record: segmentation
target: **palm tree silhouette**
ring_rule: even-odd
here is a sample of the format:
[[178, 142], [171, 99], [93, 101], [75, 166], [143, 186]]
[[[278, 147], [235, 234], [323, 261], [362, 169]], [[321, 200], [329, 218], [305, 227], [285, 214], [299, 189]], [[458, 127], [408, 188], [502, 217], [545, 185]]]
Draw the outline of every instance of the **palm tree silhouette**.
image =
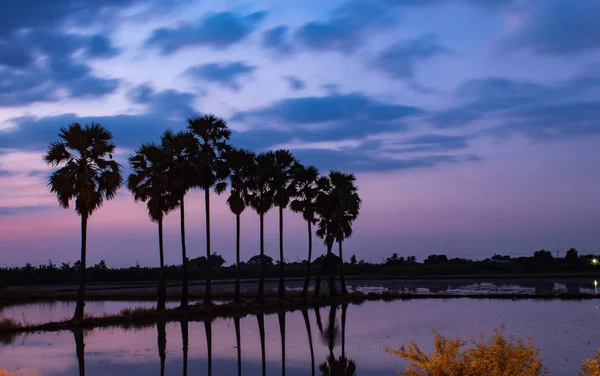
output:
[[84, 316], [86, 265], [87, 225], [88, 219], [96, 209], [102, 206], [104, 201], [113, 199], [122, 183], [121, 165], [111, 159], [115, 148], [112, 133], [100, 124], [94, 123], [83, 126], [77, 123], [72, 123], [68, 128], [62, 127], [59, 132], [60, 140], [50, 143], [47, 153], [43, 156], [45, 162], [55, 167], [64, 164], [64, 166], [53, 172], [50, 176], [47, 183], [51, 192], [56, 194], [60, 207], [69, 208], [71, 200], [75, 200], [75, 210], [81, 218], [81, 250], [79, 272], [79, 284], [77, 292], [77, 298], [73, 321], [80, 322]]
[[235, 295], [234, 300], [239, 303], [240, 287], [240, 218], [242, 213], [246, 208], [250, 192], [250, 180], [253, 175], [256, 156], [254, 152], [243, 149], [231, 149], [225, 153], [225, 160], [230, 171], [229, 177], [231, 185], [230, 195], [227, 200], [231, 212], [236, 215], [236, 274]]
[[205, 330], [206, 334], [207, 348], [207, 356], [208, 372], [208, 376], [212, 376], [212, 320], [210, 319], [205, 319], [204, 322]]
[[260, 218], [260, 254], [261, 258], [260, 267], [259, 284], [257, 298], [260, 303], [264, 303], [264, 264], [263, 260], [264, 256], [264, 215], [270, 210], [273, 205], [273, 193], [272, 189], [273, 172], [275, 165], [274, 153], [261, 153], [256, 156], [256, 165], [253, 167], [254, 173], [250, 181], [250, 189], [249, 202], [252, 208], [256, 211]]
[[307, 297], [310, 278], [310, 270], [312, 255], [312, 225], [317, 222], [315, 212], [316, 198], [319, 192], [317, 184], [319, 177], [319, 170], [313, 166], [306, 167], [296, 162], [293, 173], [295, 188], [298, 197], [291, 202], [290, 206], [293, 212], [302, 213], [304, 219], [307, 223], [308, 227], [308, 256], [305, 279], [302, 294], [303, 298]]
[[265, 335], [264, 318], [264, 314], [262, 313], [258, 313], [256, 317], [257, 317], [257, 319], [259, 330], [259, 336], [261, 344], [261, 349], [262, 369], [262, 376], [266, 376], [266, 363], [265, 340]]
[[312, 333], [308, 312], [306, 309], [302, 309], [302, 314], [304, 319], [305, 325], [307, 332], [309, 344], [311, 359], [311, 375], [314, 376], [315, 374], [315, 364], [314, 349], [313, 344]]
[[286, 343], [285, 334], [285, 328], [286, 324], [285, 317], [285, 312], [279, 312], [278, 314], [278, 318], [280, 330], [281, 341], [282, 363], [282, 376], [285, 376], [285, 347]]
[[230, 147], [228, 143], [231, 133], [225, 120], [218, 118], [211, 114], [193, 118], [188, 120], [188, 129], [192, 131], [196, 137], [198, 149], [198, 163], [202, 168], [201, 176], [198, 181], [198, 185], [203, 188], [205, 193], [206, 225], [206, 256], [207, 260], [206, 287], [204, 303], [211, 303], [211, 286], [212, 268], [211, 257], [210, 222], [210, 190], [214, 185], [216, 194], [224, 192], [227, 184], [223, 181], [227, 178], [228, 170], [223, 160], [223, 155]]
[[170, 179], [168, 171], [169, 158], [162, 147], [153, 143], [146, 143], [136, 150], [135, 154], [129, 157], [129, 162], [133, 172], [128, 176], [127, 187], [133, 194], [135, 202], [140, 201], [147, 203], [147, 210], [151, 220], [158, 223], [160, 267], [157, 310], [162, 312], [165, 308], [166, 292], [166, 286], [164, 264], [163, 229], [163, 219], [166, 214], [177, 206], [178, 200], [168, 188]]
[[85, 357], [84, 350], [85, 345], [84, 342], [84, 332], [83, 328], [73, 328], [72, 331], [74, 338], [76, 346], [76, 354], [78, 362], [79, 376], [85, 376], [85, 360], [84, 355]]
[[180, 323], [182, 336], [182, 340], [183, 364], [183, 376], [187, 376], [188, 359], [189, 339], [189, 328], [188, 321], [183, 319]]
[[331, 171], [329, 174], [329, 180], [331, 184], [331, 188], [330, 195], [334, 198], [333, 202], [332, 219], [334, 223], [333, 229], [335, 238], [339, 246], [340, 268], [340, 275], [342, 294], [347, 293], [343, 269], [343, 259], [342, 244], [344, 239], [351, 237], [352, 233], [352, 223], [358, 216], [361, 204], [361, 200], [357, 192], [357, 188], [355, 184], [356, 178], [354, 174], [348, 174], [337, 171]]
[[296, 160], [288, 150], [281, 149], [274, 152], [270, 152], [273, 156], [275, 167], [273, 171], [272, 188], [274, 199], [274, 205], [278, 207], [279, 211], [279, 239], [280, 261], [279, 285], [278, 292], [279, 299], [284, 299], [285, 295], [284, 274], [284, 264], [283, 227], [283, 211], [287, 206], [294, 195], [293, 172], [293, 166]]
[[159, 354], [160, 362], [160, 375], [163, 376], [165, 375], [166, 348], [166, 323], [164, 319], [159, 319], [156, 325], [158, 334], [157, 339], [157, 345]]
[[188, 261], [186, 251], [185, 222], [185, 213], [184, 198], [188, 190], [192, 188], [197, 180], [197, 167], [194, 163], [194, 159], [197, 155], [196, 145], [193, 133], [189, 132], [181, 131], [175, 134], [170, 131], [166, 131], [161, 138], [163, 147], [169, 159], [169, 188], [179, 203], [180, 215], [181, 239], [183, 278], [182, 285], [181, 308], [187, 308], [189, 303], [188, 290]]
[[234, 323], [236, 335], [237, 358], [237, 362], [238, 376], [242, 376], [241, 367], [241, 345], [240, 324], [240, 318], [238, 317], [234, 317]]

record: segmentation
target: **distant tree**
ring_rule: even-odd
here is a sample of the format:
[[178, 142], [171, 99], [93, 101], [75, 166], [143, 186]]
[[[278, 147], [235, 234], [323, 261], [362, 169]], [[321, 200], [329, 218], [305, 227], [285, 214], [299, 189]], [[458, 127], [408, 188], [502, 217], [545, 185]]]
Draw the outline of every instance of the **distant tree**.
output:
[[60, 140], [51, 143], [44, 157], [44, 161], [53, 166], [65, 165], [53, 172], [49, 178], [48, 183], [51, 192], [56, 194], [60, 206], [68, 209], [71, 201], [75, 200], [75, 210], [81, 218], [81, 249], [79, 274], [79, 286], [77, 292], [76, 306], [73, 321], [80, 322], [84, 316], [85, 292], [87, 222], [92, 213], [102, 206], [105, 200], [113, 199], [122, 183], [121, 165], [111, 159], [115, 148], [112, 133], [100, 124], [94, 123], [83, 126], [77, 123], [73, 123], [67, 128], [61, 128], [59, 134]]
[[105, 260], [101, 260], [96, 266], [95, 264], [95, 268], [101, 270], [108, 270], [108, 268], [106, 264]]
[[536, 251], [535, 251], [533, 256], [534, 258], [535, 259], [540, 261], [551, 262], [553, 259], [552, 253], [543, 249], [542, 250]]
[[[209, 264], [205, 256], [202, 256], [197, 258], [191, 259], [189, 261], [189, 265], [194, 268], [203, 269], [209, 269]], [[214, 253], [209, 257], [210, 263], [210, 267], [211, 269], [215, 268], [219, 268], [223, 266], [226, 262], [224, 258], [218, 254]]]
[[565, 259], [566, 260], [578, 260], [579, 257], [578, 254], [577, 250], [573, 248], [571, 248], [566, 252]]
[[408, 256], [407, 259], [407, 264], [411, 265], [415, 265], [416, 263], [416, 257], [414, 256]]
[[248, 260], [247, 265], [252, 266], [273, 266], [273, 258], [263, 254], [263, 255], [259, 254], [252, 257]]
[[350, 261], [351, 265], [355, 265], [357, 264], [357, 260], [355, 255], [352, 255], [350, 259]]
[[448, 259], [446, 255], [442, 255], [432, 254], [427, 257], [424, 262], [427, 265], [437, 265], [441, 264], [449, 262], [448, 261]]

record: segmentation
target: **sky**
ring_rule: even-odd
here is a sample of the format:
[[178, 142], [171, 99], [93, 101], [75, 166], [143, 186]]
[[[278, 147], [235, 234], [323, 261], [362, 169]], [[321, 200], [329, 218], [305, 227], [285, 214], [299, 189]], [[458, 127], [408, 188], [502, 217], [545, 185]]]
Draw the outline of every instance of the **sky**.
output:
[[[598, 251], [600, 215], [600, 32], [596, 29], [600, 3], [595, 0], [400, 0], [301, 1], [69, 0], [58, 2], [24, 0], [0, 4], [0, 266], [71, 262], [79, 258], [80, 222], [73, 209], [61, 209], [45, 184], [52, 169], [41, 160], [49, 142], [56, 140], [59, 128], [73, 123], [99, 122], [113, 132], [118, 149], [114, 157], [126, 167], [127, 158], [142, 142], [157, 141], [164, 130], [184, 129], [187, 118], [212, 112], [226, 120], [233, 132], [232, 145], [260, 151], [287, 147], [303, 164], [314, 164], [324, 173], [331, 169], [355, 173], [363, 205], [352, 236], [345, 244], [344, 254], [377, 263], [394, 252], [421, 260], [433, 252], [454, 257], [485, 258], [497, 253], [519, 256], [544, 248], [563, 252], [572, 246], [585, 253]], [[88, 259], [92, 265], [104, 258], [109, 266], [158, 265], [157, 227], [148, 219], [144, 203], [134, 203], [131, 194], [123, 187], [115, 198], [93, 214], [89, 222]], [[225, 197], [212, 194], [212, 249], [234, 262], [235, 220], [225, 204]], [[188, 255], [193, 258], [205, 254], [203, 193], [196, 189], [186, 196]], [[288, 262], [305, 258], [308, 234], [300, 214], [284, 212], [285, 253]], [[248, 210], [242, 216], [242, 260], [259, 253], [258, 215]], [[166, 263], [181, 264], [178, 211], [166, 218]], [[266, 254], [278, 257], [277, 213], [274, 209], [266, 216]], [[316, 254], [325, 250], [320, 240], [315, 238]]]

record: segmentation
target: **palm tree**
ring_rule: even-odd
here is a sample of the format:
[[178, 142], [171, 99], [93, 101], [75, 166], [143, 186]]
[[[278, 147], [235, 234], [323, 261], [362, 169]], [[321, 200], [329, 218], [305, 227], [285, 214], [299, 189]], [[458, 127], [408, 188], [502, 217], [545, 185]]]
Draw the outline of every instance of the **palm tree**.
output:
[[285, 328], [286, 324], [285, 317], [285, 312], [279, 312], [278, 314], [278, 318], [280, 330], [281, 341], [282, 363], [282, 376], [285, 376], [285, 347], [286, 343], [285, 336]]
[[358, 216], [361, 204], [361, 200], [357, 192], [356, 179], [355, 174], [348, 174], [337, 171], [331, 171], [329, 174], [329, 181], [331, 185], [331, 189], [328, 193], [333, 199], [331, 203], [333, 204], [330, 214], [330, 218], [333, 224], [332, 229], [333, 235], [339, 246], [341, 288], [343, 295], [347, 293], [343, 269], [343, 259], [342, 244], [344, 239], [351, 237], [352, 233], [352, 223]]
[[344, 342], [345, 338], [345, 311], [346, 307], [342, 305], [342, 355], [336, 359], [333, 352], [338, 333], [338, 328], [335, 322], [336, 312], [337, 306], [330, 306], [328, 329], [324, 333], [324, 338], [328, 344], [329, 354], [326, 359], [318, 368], [323, 376], [354, 376], [356, 371], [356, 366], [354, 361], [346, 358], [345, 353], [345, 346]]
[[266, 376], [266, 362], [265, 339], [265, 332], [264, 317], [264, 313], [261, 312], [256, 315], [258, 324], [259, 332], [259, 336], [261, 344], [262, 374], [262, 376]]
[[273, 172], [272, 188], [274, 199], [274, 205], [278, 207], [279, 211], [279, 233], [280, 267], [279, 284], [278, 293], [279, 299], [284, 299], [285, 295], [284, 274], [284, 264], [283, 229], [283, 211], [287, 206], [294, 195], [293, 172], [293, 166], [296, 161], [292, 154], [287, 150], [280, 149], [272, 153], [275, 164]]
[[160, 267], [160, 273], [158, 291], [158, 296], [157, 311], [165, 310], [166, 288], [164, 262], [163, 233], [163, 219], [166, 214], [177, 206], [178, 200], [168, 188], [170, 178], [168, 168], [170, 162], [168, 155], [162, 147], [153, 143], [146, 143], [136, 150], [135, 154], [129, 157], [129, 162], [133, 172], [128, 176], [127, 187], [132, 193], [136, 202], [141, 201], [147, 203], [147, 210], [151, 220], [158, 223]]
[[212, 376], [212, 320], [210, 319], [205, 319], [204, 322], [205, 330], [206, 334], [207, 348], [207, 356], [208, 376]]
[[252, 208], [256, 211], [260, 218], [260, 255], [261, 257], [259, 283], [257, 298], [261, 304], [264, 300], [264, 262], [262, 262], [264, 255], [264, 215], [270, 210], [273, 205], [273, 193], [272, 189], [273, 172], [275, 165], [274, 153], [262, 153], [256, 156], [256, 163], [254, 167], [254, 173], [250, 181], [250, 189], [249, 202]]
[[241, 357], [241, 345], [240, 324], [240, 317], [234, 317], [234, 323], [236, 336], [237, 358], [237, 364], [238, 376], [242, 376]]
[[183, 277], [181, 303], [181, 308], [187, 308], [189, 299], [188, 296], [188, 261], [186, 251], [185, 222], [185, 213], [184, 198], [187, 191], [193, 187], [197, 173], [197, 168], [194, 164], [194, 159], [197, 155], [193, 133], [189, 132], [181, 131], [175, 134], [171, 131], [167, 131], [161, 136], [162, 146], [169, 160], [169, 187], [178, 203], [180, 211], [181, 242], [182, 256]]
[[230, 195], [227, 202], [232, 213], [236, 215], [236, 270], [235, 301], [239, 303], [240, 285], [240, 218], [242, 213], [246, 208], [250, 192], [250, 180], [253, 175], [256, 156], [254, 152], [243, 149], [231, 149], [225, 153], [225, 157], [226, 163], [230, 171], [229, 177], [231, 186]]
[[335, 270], [334, 259], [333, 255], [331, 251], [334, 243], [333, 223], [332, 219], [333, 205], [334, 198], [331, 194], [331, 185], [328, 176], [321, 176], [317, 182], [317, 197], [315, 201], [315, 211], [319, 217], [316, 235], [323, 239], [327, 249], [326, 254], [321, 261], [321, 269], [317, 276], [314, 293], [315, 298], [319, 296], [321, 279], [322, 274], [328, 274], [328, 278], [329, 292], [331, 296], [336, 296], [333, 274]]
[[60, 207], [69, 208], [70, 202], [75, 199], [75, 210], [81, 218], [81, 250], [79, 270], [79, 286], [77, 292], [77, 301], [73, 321], [80, 322], [84, 316], [85, 294], [87, 226], [88, 219], [94, 211], [103, 205], [104, 201], [113, 199], [122, 183], [121, 165], [111, 159], [115, 148], [111, 132], [99, 124], [93, 123], [82, 126], [77, 123], [72, 123], [68, 128], [62, 127], [59, 132], [59, 141], [52, 142], [43, 158], [45, 162], [54, 166], [65, 165], [49, 175], [48, 184], [51, 192], [56, 194]]
[[319, 177], [319, 170], [313, 166], [306, 167], [296, 162], [293, 173], [295, 188], [297, 198], [292, 201], [290, 205], [292, 211], [302, 213], [303, 217], [306, 221], [308, 226], [308, 256], [305, 279], [302, 294], [303, 298], [307, 297], [310, 278], [310, 270], [312, 255], [312, 225], [316, 223], [315, 206], [316, 202], [316, 198], [319, 192], [317, 184]]
[[227, 177], [228, 171], [223, 160], [223, 155], [230, 147], [228, 143], [231, 133], [225, 120], [211, 114], [193, 118], [188, 120], [188, 129], [192, 131], [196, 137], [198, 148], [198, 162], [202, 167], [202, 175], [198, 182], [205, 193], [206, 235], [206, 255], [207, 261], [206, 288], [204, 302], [211, 303], [211, 276], [212, 272], [210, 230], [210, 190], [214, 185], [216, 194], [223, 193], [227, 186], [224, 181]]
[[183, 376], [187, 376], [188, 360], [189, 338], [189, 327], [187, 319], [185, 319], [181, 321], [180, 322], [182, 337], [182, 341], [183, 363]]

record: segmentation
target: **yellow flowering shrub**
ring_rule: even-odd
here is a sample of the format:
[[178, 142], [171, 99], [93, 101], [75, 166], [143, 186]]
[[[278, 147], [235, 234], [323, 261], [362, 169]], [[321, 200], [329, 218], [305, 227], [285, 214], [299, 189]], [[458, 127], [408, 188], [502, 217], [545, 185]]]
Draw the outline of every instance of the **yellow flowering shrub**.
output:
[[409, 361], [409, 366], [403, 371], [398, 372], [400, 376], [512, 376], [516, 375], [527, 376], [538, 376], [547, 374], [548, 369], [544, 367], [539, 355], [539, 350], [534, 347], [530, 337], [526, 343], [521, 339], [516, 339], [512, 336], [505, 338], [502, 333], [504, 329], [502, 326], [500, 330], [496, 329], [490, 339], [486, 340], [482, 337], [478, 340], [462, 340], [459, 335], [455, 338], [448, 338], [441, 335], [434, 329], [434, 351], [428, 354], [422, 351], [414, 341], [409, 342], [407, 348], [401, 347], [396, 349], [384, 348], [388, 353], [398, 356]]
[[581, 371], [579, 372], [579, 376], [600, 376], [600, 349], [597, 349], [597, 354], [595, 358], [589, 358], [585, 360], [582, 364]]
[[[13, 373], [7, 370], [1, 369], [0, 370], [0, 376], [23, 376], [20, 374]], [[33, 374], [32, 374], [31, 376], [37, 376]]]

